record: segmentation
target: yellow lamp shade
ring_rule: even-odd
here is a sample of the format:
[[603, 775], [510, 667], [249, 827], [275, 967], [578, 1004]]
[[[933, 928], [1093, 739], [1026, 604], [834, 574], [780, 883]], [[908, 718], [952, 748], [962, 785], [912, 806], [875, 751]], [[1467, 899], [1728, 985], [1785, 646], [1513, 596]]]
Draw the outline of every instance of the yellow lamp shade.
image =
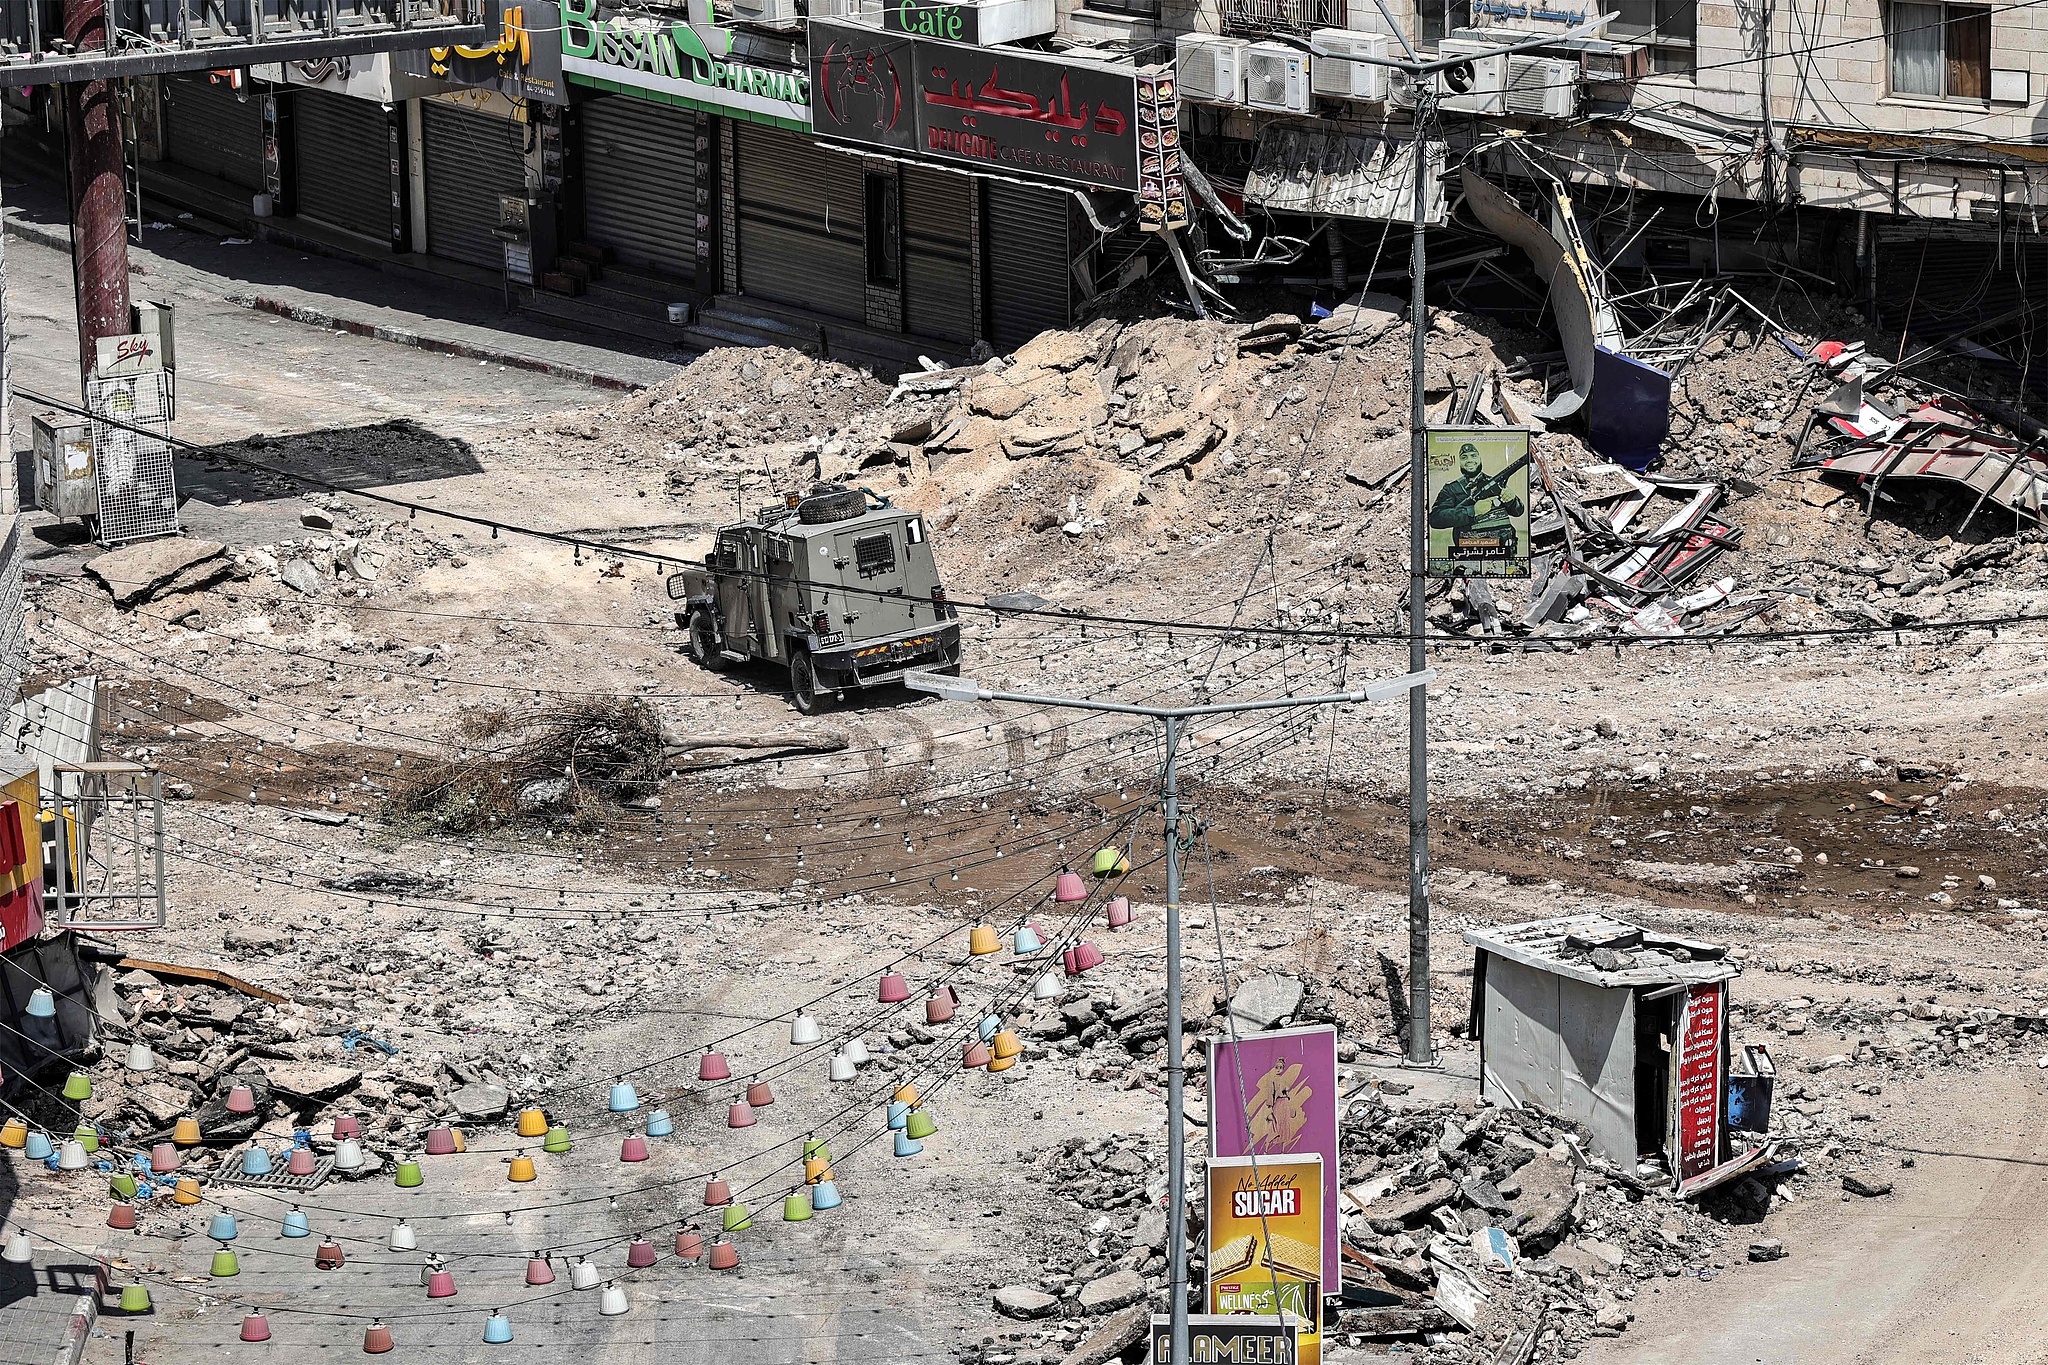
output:
[[1024, 1051], [1020, 1038], [1013, 1030], [1002, 1030], [997, 1033], [992, 1041], [992, 1052], [995, 1059], [1000, 1060], [1014, 1058]]
[[984, 924], [975, 926], [970, 930], [969, 954], [978, 956], [995, 954], [1000, 951], [1000, 942], [994, 926]]
[[175, 1125], [172, 1139], [175, 1144], [181, 1146], [197, 1146], [202, 1140], [200, 1127], [196, 1118], [188, 1115], [178, 1119]]

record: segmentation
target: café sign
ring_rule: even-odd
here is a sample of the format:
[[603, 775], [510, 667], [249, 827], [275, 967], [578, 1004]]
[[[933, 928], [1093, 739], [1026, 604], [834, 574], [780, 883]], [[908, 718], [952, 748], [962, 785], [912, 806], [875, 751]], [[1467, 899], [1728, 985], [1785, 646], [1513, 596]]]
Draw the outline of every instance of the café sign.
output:
[[1138, 189], [1140, 140], [1135, 69], [1006, 48], [984, 48], [848, 24], [813, 20], [809, 30], [811, 130], [823, 136], [971, 168], [1135, 193]]
[[732, 32], [706, 19], [685, 18], [604, 11], [596, 0], [562, 0], [562, 67], [571, 75], [673, 96], [689, 106], [732, 110], [801, 128], [808, 123], [809, 82], [804, 72], [758, 65], [732, 57]]

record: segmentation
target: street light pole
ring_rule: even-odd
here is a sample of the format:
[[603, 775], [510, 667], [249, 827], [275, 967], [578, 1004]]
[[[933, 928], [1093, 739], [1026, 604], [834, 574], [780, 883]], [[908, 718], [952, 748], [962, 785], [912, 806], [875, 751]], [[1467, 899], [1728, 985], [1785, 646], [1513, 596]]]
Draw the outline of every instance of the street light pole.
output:
[[[1411, 255], [1411, 403], [1409, 668], [1413, 674], [1426, 668], [1426, 578], [1427, 556], [1426, 497], [1426, 305], [1425, 301], [1427, 182], [1427, 127], [1435, 102], [1434, 82], [1426, 79], [1416, 83], [1413, 117], [1413, 201]], [[1409, 958], [1410, 992], [1407, 1056], [1412, 1064], [1427, 1065], [1433, 1062], [1428, 880], [1427, 691], [1421, 686], [1409, 692], [1409, 763], [1408, 786], [1409, 842]]]
[[1168, 1099], [1169, 1223], [1169, 1312], [1171, 1320], [1171, 1360], [1177, 1365], [1188, 1363], [1188, 1299], [1183, 1007], [1180, 898], [1181, 884], [1177, 748], [1189, 719], [1270, 710], [1375, 702], [1418, 693], [1436, 676], [1432, 670], [1421, 670], [1371, 683], [1357, 690], [1306, 697], [1280, 697], [1182, 707], [1155, 707], [1078, 698], [1007, 692], [983, 688], [972, 680], [927, 672], [906, 674], [905, 686], [953, 701], [1007, 701], [1045, 708], [1075, 709], [1139, 716], [1163, 722], [1165, 755], [1161, 786], [1166, 861], [1167, 1031], [1165, 1039]]

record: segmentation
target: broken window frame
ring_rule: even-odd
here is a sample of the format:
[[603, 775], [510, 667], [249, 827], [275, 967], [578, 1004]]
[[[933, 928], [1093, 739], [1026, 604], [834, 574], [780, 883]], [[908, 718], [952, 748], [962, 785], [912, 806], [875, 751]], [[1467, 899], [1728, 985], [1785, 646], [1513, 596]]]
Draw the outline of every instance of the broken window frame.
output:
[[1613, 40], [1637, 42], [1650, 49], [1653, 74], [1691, 77], [1695, 74], [1698, 19], [1698, 0], [1621, 0], [1616, 7], [1617, 17], [1609, 26], [1606, 36]]

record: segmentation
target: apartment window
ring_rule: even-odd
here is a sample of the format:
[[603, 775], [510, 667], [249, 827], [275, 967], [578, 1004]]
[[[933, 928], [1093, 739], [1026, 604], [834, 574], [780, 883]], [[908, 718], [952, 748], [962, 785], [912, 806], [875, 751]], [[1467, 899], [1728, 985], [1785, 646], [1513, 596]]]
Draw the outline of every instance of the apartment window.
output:
[[1157, 18], [1160, 13], [1160, 0], [1086, 0], [1083, 8], [1100, 12], [1119, 14], [1143, 18]]
[[[1418, 7], [1419, 29], [1418, 46], [1425, 49], [1434, 49], [1448, 33], [1473, 25], [1470, 0], [1419, 0]], [[1363, 5], [1371, 6], [1371, 0], [1362, 0]]]
[[1614, 7], [1617, 17], [1610, 25], [1605, 36], [1615, 40], [1637, 42], [1649, 47], [1654, 72], [1690, 74], [1695, 70], [1695, 48], [1697, 28], [1697, 0], [1620, 0]]
[[1983, 101], [1989, 99], [1990, 45], [1990, 10], [1983, 7], [1894, 1], [1887, 9], [1890, 79], [1892, 94], [1927, 98]]

